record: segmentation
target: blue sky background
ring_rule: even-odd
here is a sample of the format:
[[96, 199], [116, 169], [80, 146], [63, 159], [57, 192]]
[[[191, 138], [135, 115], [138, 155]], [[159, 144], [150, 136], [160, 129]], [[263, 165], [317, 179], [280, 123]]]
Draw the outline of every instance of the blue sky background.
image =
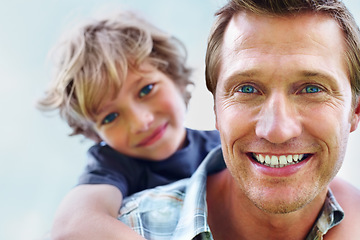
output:
[[[204, 57], [207, 38], [215, 11], [225, 0], [98, 0], [14, 0], [4, 2], [0, 9], [0, 79], [1, 83], [0, 94], [1, 113], [0, 128], [1, 139], [0, 164], [0, 239], [29, 240], [38, 239], [49, 230], [55, 211], [63, 196], [74, 186], [85, 162], [85, 153], [91, 142], [79, 137], [67, 137], [71, 130], [56, 115], [47, 118], [33, 107], [36, 99], [41, 96], [50, 79], [50, 67], [47, 63], [47, 54], [62, 32], [74, 23], [96, 13], [121, 8], [135, 9], [156, 25], [179, 38], [185, 43], [189, 54], [189, 65], [197, 69], [193, 78], [197, 85], [189, 108], [186, 126], [199, 129], [214, 129], [214, 119], [212, 109], [212, 96], [205, 90], [204, 77]], [[340, 175], [360, 188], [358, 148], [360, 141], [360, 129], [351, 135], [345, 162]], [[347, 0], [348, 5], [359, 23], [360, 15], [360, 4], [353, 0]]]

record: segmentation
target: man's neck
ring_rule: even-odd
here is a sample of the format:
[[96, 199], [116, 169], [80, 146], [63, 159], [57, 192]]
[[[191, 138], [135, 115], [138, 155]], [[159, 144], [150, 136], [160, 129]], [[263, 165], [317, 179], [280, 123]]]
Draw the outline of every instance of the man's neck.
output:
[[323, 205], [326, 195], [327, 190], [325, 190], [313, 201], [301, 209], [291, 213], [283, 214], [273, 214], [265, 212], [256, 207], [239, 189], [228, 171], [224, 171], [208, 177], [207, 186], [208, 222], [215, 240], [230, 239], [250, 239], [254, 240], [259, 239], [304, 239], [313, 225]]

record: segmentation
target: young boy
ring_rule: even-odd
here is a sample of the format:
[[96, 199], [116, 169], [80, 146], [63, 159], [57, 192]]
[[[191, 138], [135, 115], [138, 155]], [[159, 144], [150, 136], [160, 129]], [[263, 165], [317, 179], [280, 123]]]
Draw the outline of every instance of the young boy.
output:
[[55, 77], [44, 98], [38, 103], [42, 110], [57, 110], [73, 130], [73, 135], [81, 134], [97, 143], [88, 150], [89, 161], [79, 181], [79, 185], [69, 192], [61, 204], [55, 218], [51, 235], [51, 239], [144, 239], [117, 219], [118, 212], [123, 198], [141, 190], [173, 182], [180, 179], [190, 177], [209, 151], [220, 143], [218, 131], [198, 131], [185, 128], [183, 124], [186, 107], [190, 97], [187, 86], [193, 83], [189, 79], [191, 72], [185, 65], [185, 50], [179, 41], [130, 12], [122, 12], [114, 16], [89, 22], [78, 28], [63, 40], [56, 49], [55, 56], [58, 62], [55, 68]]

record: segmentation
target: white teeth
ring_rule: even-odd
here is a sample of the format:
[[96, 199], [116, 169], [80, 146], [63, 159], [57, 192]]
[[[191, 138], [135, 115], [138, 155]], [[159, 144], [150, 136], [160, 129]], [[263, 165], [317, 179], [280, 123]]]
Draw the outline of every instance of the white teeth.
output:
[[253, 154], [254, 158], [262, 164], [263, 164], [267, 166], [278, 168], [278, 167], [282, 167], [294, 164], [296, 164], [296, 163], [304, 158], [304, 154], [297, 155], [299, 154], [291, 155], [283, 155], [279, 156], [269, 155], [265, 155], [265, 156], [261, 154]]
[[264, 156], [260, 154], [259, 157], [259, 161], [262, 163], [266, 162], [265, 161], [265, 157]]
[[267, 154], [265, 157], [265, 162], [266, 164], [270, 164], [270, 158]]
[[271, 158], [270, 165], [275, 166], [273, 165], [278, 165], [279, 164], [278, 157], [276, 156], [272, 156]]
[[285, 156], [280, 156], [279, 159], [279, 163], [282, 164], [287, 164], [287, 157]]

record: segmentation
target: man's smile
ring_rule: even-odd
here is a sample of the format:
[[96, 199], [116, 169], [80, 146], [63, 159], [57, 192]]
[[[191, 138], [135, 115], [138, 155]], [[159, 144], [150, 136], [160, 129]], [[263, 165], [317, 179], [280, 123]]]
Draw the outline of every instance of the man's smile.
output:
[[251, 158], [257, 162], [263, 165], [274, 168], [280, 168], [299, 163], [300, 162], [310, 157], [310, 154], [303, 154], [283, 155], [269, 155], [261, 154], [251, 153]]

